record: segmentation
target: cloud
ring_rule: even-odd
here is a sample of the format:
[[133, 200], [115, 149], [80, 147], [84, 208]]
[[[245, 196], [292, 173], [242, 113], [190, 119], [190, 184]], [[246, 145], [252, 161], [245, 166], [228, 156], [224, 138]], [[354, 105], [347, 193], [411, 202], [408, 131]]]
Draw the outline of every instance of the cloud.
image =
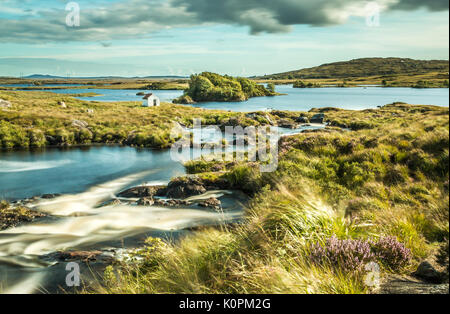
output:
[[431, 11], [444, 11], [449, 9], [449, 1], [447, 0], [402, 0], [392, 6], [391, 9], [404, 10], [415, 10], [419, 8], [426, 8]]
[[[14, 17], [0, 17], [0, 40], [8, 42], [21, 42], [36, 43], [51, 42], [96, 41], [105, 42], [115, 39], [140, 38], [164, 29], [194, 26], [209, 24], [224, 24], [244, 26], [249, 27], [251, 34], [289, 32], [292, 25], [326, 26], [344, 23], [352, 16], [363, 16], [367, 13], [365, 8], [370, 1], [362, 0], [209, 0], [121, 0], [112, 4], [86, 9], [81, 8], [81, 23], [80, 27], [71, 28], [66, 26], [65, 22], [67, 14], [64, 3], [58, 4], [59, 8], [49, 9], [34, 9], [32, 16], [26, 13], [29, 8], [23, 9], [24, 2], [31, 5], [30, 1], [8, 0], [9, 12], [16, 12], [22, 6], [22, 14], [18, 14]], [[382, 10], [412, 10], [424, 7], [432, 11], [448, 10], [449, 4], [447, 0], [432, 0], [428, 1], [412, 0], [376, 0]]]

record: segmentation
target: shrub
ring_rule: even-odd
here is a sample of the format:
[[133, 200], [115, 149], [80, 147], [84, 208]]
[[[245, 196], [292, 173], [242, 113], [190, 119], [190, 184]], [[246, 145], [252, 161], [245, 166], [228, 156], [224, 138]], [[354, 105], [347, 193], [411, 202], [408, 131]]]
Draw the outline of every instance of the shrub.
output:
[[375, 256], [372, 252], [370, 243], [362, 240], [340, 240], [334, 236], [326, 241], [325, 246], [323, 246], [319, 243], [316, 243], [311, 249], [311, 259], [313, 263], [320, 265], [326, 265], [335, 267], [345, 272], [361, 271], [366, 264], [375, 260]]
[[389, 236], [380, 238], [378, 242], [377, 242], [372, 245], [372, 249], [377, 259], [385, 266], [392, 270], [399, 270], [408, 265], [411, 261], [412, 255], [410, 250], [406, 248], [403, 244], [398, 241], [396, 237]]

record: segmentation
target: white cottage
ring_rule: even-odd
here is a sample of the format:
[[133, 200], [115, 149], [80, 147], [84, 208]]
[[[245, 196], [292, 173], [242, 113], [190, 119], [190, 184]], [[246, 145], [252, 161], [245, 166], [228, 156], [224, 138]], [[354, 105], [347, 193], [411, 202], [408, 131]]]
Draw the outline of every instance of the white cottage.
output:
[[160, 106], [160, 100], [157, 96], [152, 93], [148, 94], [146, 94], [143, 99], [144, 99], [143, 106], [144, 107], [155, 107]]

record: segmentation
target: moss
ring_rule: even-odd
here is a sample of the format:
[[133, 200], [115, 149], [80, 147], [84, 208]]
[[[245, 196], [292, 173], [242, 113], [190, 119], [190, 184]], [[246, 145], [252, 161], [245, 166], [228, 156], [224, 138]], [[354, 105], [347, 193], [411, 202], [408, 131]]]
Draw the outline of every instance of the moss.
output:
[[30, 222], [37, 218], [45, 216], [44, 214], [34, 211], [22, 206], [11, 206], [8, 202], [4, 201], [0, 201], [0, 230], [2, 230], [16, 226], [23, 223]]

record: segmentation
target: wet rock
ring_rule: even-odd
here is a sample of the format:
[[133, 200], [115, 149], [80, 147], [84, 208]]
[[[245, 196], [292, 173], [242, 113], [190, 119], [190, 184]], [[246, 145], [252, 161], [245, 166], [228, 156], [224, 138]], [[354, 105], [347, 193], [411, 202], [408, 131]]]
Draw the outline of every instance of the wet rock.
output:
[[142, 206], [151, 206], [155, 204], [155, 202], [152, 197], [144, 197], [146, 198], [141, 198], [137, 203], [137, 205]]
[[77, 260], [85, 262], [90, 261], [94, 261], [103, 253], [100, 251], [69, 251], [67, 252], [58, 252], [58, 259], [64, 261], [73, 261]]
[[154, 200], [154, 204], [155, 206], [166, 207], [173, 207], [190, 206], [191, 204], [190, 202], [183, 200], [179, 200], [171, 199], [167, 200], [163, 199], [156, 199]]
[[113, 200], [109, 200], [102, 203], [97, 207], [101, 208], [99, 207], [113, 206], [122, 205], [122, 202], [120, 200], [116, 199], [111, 199]]
[[46, 215], [42, 213], [32, 210], [22, 205], [11, 205], [4, 201], [0, 201], [0, 230], [3, 230], [9, 228], [15, 227], [21, 224], [31, 222], [36, 219], [41, 217], [45, 217]]
[[43, 199], [51, 199], [61, 196], [61, 194], [44, 194], [40, 197]]
[[203, 194], [207, 191], [202, 182], [198, 178], [191, 177], [187, 178], [178, 178], [170, 182], [167, 187], [166, 196], [173, 199], [182, 199], [194, 196]]
[[324, 124], [322, 123], [324, 123], [325, 115], [324, 113], [320, 113], [315, 115], [310, 119], [310, 123]]
[[299, 126], [294, 122], [291, 120], [285, 120], [283, 119], [278, 121], [278, 126], [282, 128], [295, 129]]
[[421, 279], [427, 282], [438, 284], [442, 283], [443, 279], [443, 278], [442, 274], [433, 267], [428, 261], [425, 261], [421, 263], [416, 271], [413, 275], [416, 277]]
[[310, 122], [309, 121], [307, 117], [305, 117], [301, 116], [297, 118], [296, 121], [298, 123], [306, 124]]
[[161, 196], [165, 195], [165, 186], [137, 186], [139, 187], [134, 187], [124, 191], [118, 194], [119, 197], [128, 198], [144, 198], [148, 197], [153, 198], [153, 196]]
[[210, 208], [218, 210], [222, 208], [221, 203], [221, 201], [216, 198], [210, 198], [210, 199], [200, 202], [198, 205], [202, 207]]

